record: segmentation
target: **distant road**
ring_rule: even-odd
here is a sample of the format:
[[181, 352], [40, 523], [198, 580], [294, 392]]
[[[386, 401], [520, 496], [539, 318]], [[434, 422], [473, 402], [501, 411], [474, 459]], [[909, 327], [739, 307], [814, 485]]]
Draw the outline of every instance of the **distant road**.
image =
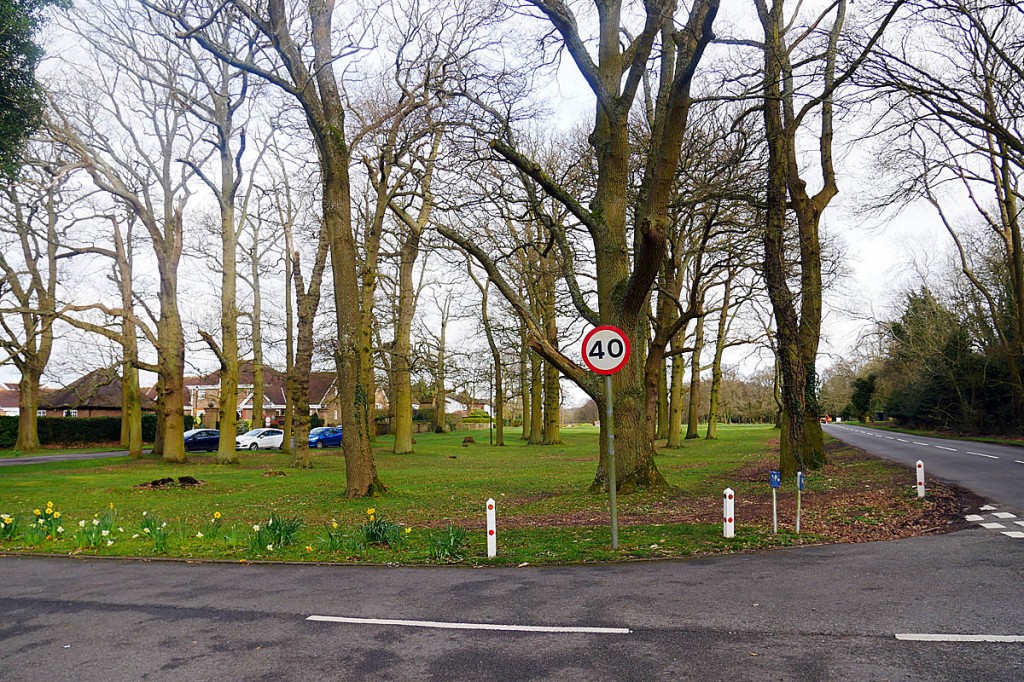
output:
[[0, 458], [0, 467], [5, 466], [12, 466], [52, 462], [106, 458], [123, 457], [128, 457], [129, 453], [125, 450], [118, 450], [118, 451], [87, 453], [70, 453], [54, 455], [16, 457], [6, 458]]
[[829, 435], [880, 457], [913, 467], [918, 459], [924, 462], [926, 478], [932, 476], [957, 484], [993, 501], [1019, 512], [1024, 512], [1024, 448], [968, 441], [924, 437], [846, 424], [831, 424], [824, 427]]

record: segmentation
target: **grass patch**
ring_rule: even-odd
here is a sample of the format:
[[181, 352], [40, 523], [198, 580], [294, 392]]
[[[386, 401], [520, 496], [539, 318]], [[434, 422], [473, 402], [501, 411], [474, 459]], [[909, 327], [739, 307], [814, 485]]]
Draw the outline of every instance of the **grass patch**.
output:
[[[0, 550], [123, 556], [159, 555], [208, 559], [407, 563], [535, 564], [677, 557], [848, 539], [853, 532], [897, 534], [904, 525], [920, 530], [935, 524], [919, 520], [946, 510], [931, 500], [921, 503], [905, 495], [902, 468], [831, 446], [833, 464], [808, 476], [804, 505], [804, 535], [772, 534], [767, 470], [777, 462], [777, 431], [765, 426], [720, 426], [718, 441], [690, 440], [677, 449], [658, 449], [655, 460], [672, 488], [619, 496], [620, 549], [611, 551], [607, 496], [588, 492], [597, 463], [598, 431], [595, 427], [564, 428], [562, 445], [527, 446], [509, 429], [505, 448], [479, 443], [461, 447], [465, 433], [418, 435], [415, 454], [392, 455], [390, 437], [374, 443], [378, 471], [391, 491], [370, 500], [345, 500], [344, 462], [338, 449], [313, 452], [313, 469], [290, 469], [291, 455], [277, 452], [240, 452], [238, 466], [216, 465], [213, 455], [192, 455], [187, 465], [168, 465], [149, 455], [140, 460], [104, 459], [5, 467], [0, 470], [0, 513], [14, 517], [18, 532], [0, 535]], [[491, 496], [497, 501], [499, 558], [487, 562], [483, 504]], [[737, 538], [721, 538], [721, 491], [728, 486], [737, 492]], [[31, 511], [45, 508], [48, 501], [61, 511], [65, 534], [39, 534]], [[794, 496], [788, 481], [780, 497], [780, 530], [792, 528]], [[151, 480], [193, 476], [200, 485], [140, 488]], [[87, 532], [75, 534], [84, 520]]]

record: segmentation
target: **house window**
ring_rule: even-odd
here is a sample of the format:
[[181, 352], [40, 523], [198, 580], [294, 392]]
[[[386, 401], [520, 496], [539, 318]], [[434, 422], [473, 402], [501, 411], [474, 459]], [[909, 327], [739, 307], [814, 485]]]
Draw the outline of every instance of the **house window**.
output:
[[78, 410], [76, 409], [65, 410], [65, 416], [70, 417], [77, 417], [78, 415]]
[[338, 412], [336, 409], [334, 412], [334, 420], [337, 420], [338, 418]]
[[37, 417], [45, 417], [46, 415], [46, 410], [44, 409], [40, 409], [38, 410], [37, 411]]

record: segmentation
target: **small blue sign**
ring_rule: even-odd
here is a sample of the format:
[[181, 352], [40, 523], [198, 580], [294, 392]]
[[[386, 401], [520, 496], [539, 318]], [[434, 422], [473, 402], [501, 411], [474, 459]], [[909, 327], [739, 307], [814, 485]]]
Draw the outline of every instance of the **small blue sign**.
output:
[[781, 487], [781, 474], [779, 470], [770, 470], [769, 475], [769, 483], [771, 487], [777, 489]]
[[797, 472], [797, 484], [798, 490], [802, 491], [804, 489], [805, 479], [803, 472]]

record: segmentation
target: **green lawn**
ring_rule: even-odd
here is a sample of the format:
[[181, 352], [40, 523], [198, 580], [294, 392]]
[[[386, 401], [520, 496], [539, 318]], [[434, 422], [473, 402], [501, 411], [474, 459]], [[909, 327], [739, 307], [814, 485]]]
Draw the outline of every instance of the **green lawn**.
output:
[[[274, 452], [241, 453], [238, 466], [216, 465], [210, 456], [193, 455], [187, 465], [167, 465], [156, 459], [76, 461], [0, 468], [0, 513], [17, 517], [17, 531], [5, 540], [0, 528], [0, 550], [142, 556], [157, 553], [180, 557], [240, 560], [353, 561], [413, 563], [431, 562], [431, 547], [450, 523], [467, 530], [466, 561], [485, 563], [484, 503], [491, 496], [497, 503], [499, 564], [598, 561], [617, 558], [679, 556], [789, 544], [822, 539], [815, 535], [772, 534], [764, 522], [739, 523], [735, 540], [721, 538], [721, 490], [731, 485], [741, 497], [763, 496], [767, 490], [764, 480], [778, 433], [766, 426], [721, 426], [719, 441], [688, 440], [679, 450], [659, 450], [656, 462], [673, 489], [619, 496], [620, 548], [614, 553], [609, 546], [607, 496], [587, 491], [596, 469], [597, 428], [563, 428], [563, 446], [526, 446], [515, 431], [507, 432], [507, 447], [487, 446], [487, 431], [418, 435], [415, 455], [390, 455], [390, 438], [380, 438], [375, 446], [378, 471], [390, 492], [371, 500], [345, 500], [344, 463], [338, 451], [316, 452], [313, 469], [290, 469], [290, 456]], [[360, 527], [368, 521], [368, 511], [399, 526], [401, 541], [396, 549], [361, 541]], [[304, 521], [292, 544], [267, 550], [262, 544], [270, 514]], [[57, 540], [26, 530], [35, 523], [34, 509], [45, 520], [48, 501], [60, 514]], [[190, 488], [141, 489], [134, 487], [158, 478], [192, 476], [204, 484]], [[144, 523], [168, 536], [164, 547], [157, 548], [141, 529]], [[809, 490], [826, 487], [825, 478], [811, 478]], [[472, 435], [478, 442], [463, 448], [464, 436]]]

